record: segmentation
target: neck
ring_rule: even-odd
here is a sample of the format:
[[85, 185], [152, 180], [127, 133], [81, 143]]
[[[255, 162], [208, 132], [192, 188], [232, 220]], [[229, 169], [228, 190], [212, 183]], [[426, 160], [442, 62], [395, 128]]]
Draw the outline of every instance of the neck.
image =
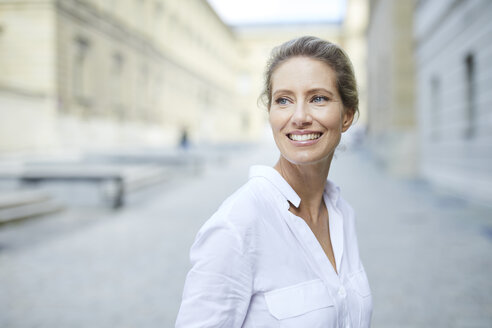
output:
[[274, 167], [291, 186], [301, 199], [301, 202], [298, 208], [291, 207], [291, 211], [298, 214], [306, 220], [316, 221], [318, 217], [323, 204], [323, 194], [326, 181], [329, 172], [332, 156], [325, 160], [310, 164], [297, 165], [290, 162], [282, 156]]

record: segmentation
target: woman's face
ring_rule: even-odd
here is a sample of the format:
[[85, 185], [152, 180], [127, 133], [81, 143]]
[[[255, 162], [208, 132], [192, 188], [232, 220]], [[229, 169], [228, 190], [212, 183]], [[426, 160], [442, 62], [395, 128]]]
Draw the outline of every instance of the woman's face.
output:
[[294, 57], [281, 64], [274, 72], [271, 79], [272, 87], [272, 102], [269, 112], [269, 118], [275, 141], [283, 157], [293, 164], [309, 164], [330, 159], [341, 138], [341, 133], [349, 128], [353, 119], [353, 111], [344, 109], [341, 99], [336, 87], [336, 76], [332, 68], [322, 61], [305, 57]]

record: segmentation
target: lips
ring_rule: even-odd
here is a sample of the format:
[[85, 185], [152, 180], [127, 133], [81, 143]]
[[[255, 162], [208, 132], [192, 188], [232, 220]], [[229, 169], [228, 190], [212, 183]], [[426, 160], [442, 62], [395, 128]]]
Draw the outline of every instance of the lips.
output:
[[316, 140], [320, 138], [322, 134], [318, 132], [313, 132], [315, 133], [291, 133], [287, 134], [287, 136], [290, 140], [297, 141], [307, 141]]

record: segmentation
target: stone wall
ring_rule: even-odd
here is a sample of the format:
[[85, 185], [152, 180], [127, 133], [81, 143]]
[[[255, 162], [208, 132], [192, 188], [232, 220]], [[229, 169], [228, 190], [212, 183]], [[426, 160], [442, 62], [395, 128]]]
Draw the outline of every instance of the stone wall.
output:
[[258, 127], [248, 123], [251, 115], [257, 115], [256, 104], [251, 103], [251, 94], [239, 91], [240, 77], [247, 71], [241, 46], [232, 32], [217, 16], [206, 1], [196, 0], [175, 1], [167, 0], [143, 1], [50, 0], [12, 1], [0, 1], [0, 113], [3, 126], [8, 124], [10, 128], [2, 128], [0, 151], [7, 152], [21, 150], [42, 151], [57, 149], [83, 149], [96, 147], [159, 146], [175, 146], [185, 129], [194, 143], [238, 142], [250, 141], [256, 137]]
[[416, 43], [418, 107], [419, 111], [420, 166], [422, 174], [436, 185], [458, 193], [468, 198], [488, 203], [492, 202], [492, 23], [492, 2], [485, 0], [473, 1], [420, 1], [416, 9], [415, 37]]
[[415, 110], [415, 103], [413, 34], [413, 15], [414, 1], [375, 0], [371, 1], [370, 20], [368, 29], [368, 129], [370, 146], [379, 161], [392, 173], [402, 176], [417, 176], [417, 150]]

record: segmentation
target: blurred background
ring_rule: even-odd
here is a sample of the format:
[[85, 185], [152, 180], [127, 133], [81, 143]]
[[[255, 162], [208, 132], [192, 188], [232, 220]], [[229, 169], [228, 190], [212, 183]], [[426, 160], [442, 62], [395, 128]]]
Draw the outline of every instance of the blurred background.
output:
[[341, 45], [353, 61], [360, 92], [360, 119], [343, 137], [330, 175], [358, 213], [359, 245], [374, 297], [373, 327], [492, 327], [492, 1], [488, 0], [207, 0], [0, 0], [0, 327], [173, 327], [188, 266], [188, 252], [197, 231], [227, 196], [247, 180], [248, 167], [253, 164], [273, 165], [278, 157], [267, 123], [267, 112], [257, 101], [262, 88], [264, 67], [272, 47], [300, 35], [314, 35]]

